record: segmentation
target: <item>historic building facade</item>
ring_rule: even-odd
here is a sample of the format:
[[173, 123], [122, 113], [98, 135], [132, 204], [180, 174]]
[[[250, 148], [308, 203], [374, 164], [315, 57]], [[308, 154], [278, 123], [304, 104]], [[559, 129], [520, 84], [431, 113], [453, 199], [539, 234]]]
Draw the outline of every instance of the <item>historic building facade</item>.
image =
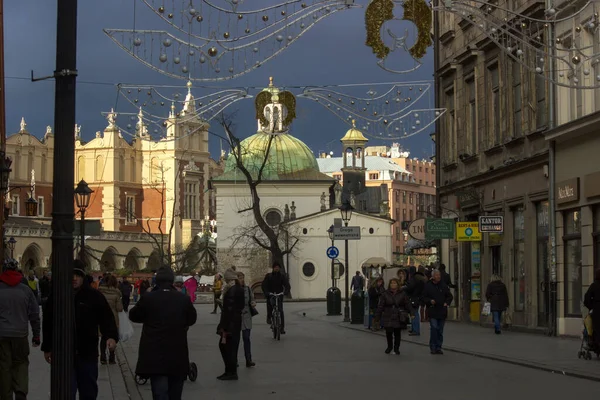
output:
[[[154, 268], [161, 263], [157, 259], [156, 243], [171, 243], [172, 252], [180, 252], [201, 230], [201, 222], [207, 215], [214, 220], [214, 194], [207, 190], [209, 177], [223, 167], [211, 159], [208, 150], [208, 124], [195, 115], [195, 101], [189, 89], [182, 110], [172, 109], [166, 121], [166, 137], [156, 140], [149, 135], [141, 108], [134, 138], [124, 138], [116, 124], [117, 114], [109, 113], [107, 127], [88, 142], [83, 141], [79, 127], [75, 126], [75, 184], [84, 179], [93, 191], [85, 219], [100, 221], [101, 232], [90, 232], [86, 244], [87, 262], [95, 269], [117, 269], [125, 267], [133, 269]], [[49, 126], [42, 140], [28, 132], [24, 118], [18, 133], [7, 138], [7, 155], [14, 160], [10, 177], [9, 214], [7, 237], [14, 236], [17, 240], [14, 256], [36, 267], [48, 265], [51, 250], [49, 225], [52, 207], [52, 189], [54, 136]], [[38, 202], [38, 217], [25, 217], [25, 202], [29, 197], [34, 182], [33, 196]]]
[[[479, 322], [482, 296], [493, 273], [501, 275], [508, 288], [514, 325], [534, 329], [547, 326], [548, 300], [542, 293], [548, 291], [548, 145], [543, 134], [549, 123], [548, 113], [547, 82], [543, 76], [525, 68], [500, 49], [469, 20], [450, 13], [445, 13], [438, 19], [439, 45], [435, 47], [438, 62], [435, 66], [436, 90], [440, 107], [448, 110], [437, 125], [435, 138], [438, 150], [436, 156], [438, 186], [442, 216], [460, 221], [477, 221], [482, 214], [504, 216], [504, 232], [500, 234], [483, 234], [481, 239], [467, 242], [444, 241], [441, 256], [453, 279], [460, 285], [453, 315], [463, 321]], [[516, 7], [535, 12], [539, 3], [519, 1]], [[522, 54], [530, 58], [536, 54]]]

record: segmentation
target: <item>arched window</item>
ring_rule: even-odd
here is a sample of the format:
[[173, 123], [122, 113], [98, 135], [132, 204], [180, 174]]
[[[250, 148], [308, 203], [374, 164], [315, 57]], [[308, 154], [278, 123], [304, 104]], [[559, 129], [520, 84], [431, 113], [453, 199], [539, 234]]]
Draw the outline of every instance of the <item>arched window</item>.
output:
[[310, 262], [308, 262], [303, 265], [302, 270], [303, 275], [308, 278], [309, 278], [315, 275], [316, 269], [314, 264]]
[[135, 158], [136, 157], [132, 156], [130, 158], [130, 181], [132, 182], [136, 182], [136, 171]]
[[77, 180], [79, 181], [85, 179], [85, 157], [83, 156], [79, 156], [77, 160]]
[[268, 225], [273, 228], [278, 227], [279, 225], [282, 221], [282, 216], [280, 212], [277, 210], [273, 209], [268, 211], [265, 214], [265, 220]]
[[98, 181], [102, 181], [104, 170], [104, 160], [102, 155], [100, 155], [96, 157], [95, 173], [95, 180]]

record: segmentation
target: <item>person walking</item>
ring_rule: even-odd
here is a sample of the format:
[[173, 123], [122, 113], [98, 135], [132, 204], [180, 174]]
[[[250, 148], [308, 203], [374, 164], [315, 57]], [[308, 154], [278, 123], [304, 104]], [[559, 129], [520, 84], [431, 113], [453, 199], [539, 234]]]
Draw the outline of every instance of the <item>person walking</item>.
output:
[[140, 284], [139, 295], [140, 299], [146, 294], [149, 292], [150, 292], [151, 285], [150, 284], [149, 279], [144, 279]]
[[502, 314], [509, 308], [509, 298], [506, 286], [499, 275], [493, 275], [491, 280], [486, 289], [485, 297], [490, 304], [490, 310], [493, 317], [495, 332], [497, 334], [501, 334], [501, 330]]
[[40, 281], [39, 282], [40, 294], [42, 310], [43, 311], [47, 302], [48, 298], [50, 294], [51, 286], [51, 272], [47, 271], [43, 271], [43, 275]]
[[222, 312], [222, 307], [220, 299], [221, 300], [223, 283], [221, 275], [217, 273], [214, 278], [214, 281], [212, 289], [213, 293], [214, 303], [214, 309], [212, 313], [210, 314], [216, 314], [217, 312], [217, 308], [219, 308]]
[[396, 355], [400, 354], [399, 350], [401, 341], [401, 330], [407, 326], [412, 309], [408, 295], [401, 289], [400, 282], [397, 278], [392, 278], [389, 282], [387, 290], [380, 296], [376, 317], [381, 318], [386, 332], [387, 346], [385, 353], [390, 354], [393, 350]]
[[189, 372], [189, 352], [187, 334], [190, 326], [194, 325], [197, 320], [197, 311], [186, 295], [176, 290], [173, 285], [175, 278], [170, 266], [165, 266], [156, 271], [156, 288], [144, 294], [129, 312], [129, 319], [133, 322], [143, 324], [142, 332], [139, 347], [139, 355], [136, 367], [136, 375], [150, 378], [153, 400], [181, 400], [185, 378]]
[[29, 331], [28, 322], [33, 332], [32, 341], [32, 346], [37, 348], [40, 344], [40, 322], [38, 301], [28, 286], [22, 284], [22, 275], [18, 272], [16, 263], [8, 262], [3, 265], [3, 270], [0, 276], [0, 400], [27, 400], [29, 377], [29, 345], [28, 341]]
[[379, 301], [380, 297], [385, 291], [384, 280], [380, 277], [375, 280], [371, 286], [368, 291], [369, 304], [370, 314], [373, 318], [372, 324], [368, 327], [374, 331], [378, 331], [380, 329], [381, 325], [380, 319], [376, 318]]
[[594, 282], [589, 287], [584, 296], [584, 305], [592, 314], [592, 326], [593, 330], [592, 335], [592, 342], [594, 345], [596, 350], [600, 350], [600, 269], [596, 269], [594, 276]]
[[259, 313], [256, 310], [256, 304], [253, 292], [250, 287], [245, 284], [245, 275], [241, 272], [237, 272], [240, 285], [244, 291], [245, 306], [242, 312], [242, 335], [244, 351], [246, 363], [246, 367], [250, 368], [256, 365], [253, 361], [251, 349], [251, 340], [252, 318]]
[[431, 354], [443, 354], [442, 345], [443, 347], [443, 333], [448, 311], [448, 306], [452, 303], [453, 297], [447, 285], [441, 281], [441, 275], [438, 269], [432, 271], [432, 278], [425, 285], [423, 295], [423, 302], [427, 305], [430, 324], [430, 337], [429, 344]]
[[[75, 380], [72, 384], [73, 399], [79, 391], [79, 400], [96, 400], [98, 395], [98, 352], [99, 330], [101, 335], [101, 340], [105, 341], [108, 349], [114, 351], [119, 338], [119, 334], [113, 313], [106, 299], [98, 290], [92, 289], [86, 279], [85, 264], [79, 260], [75, 260], [73, 264], [74, 275], [72, 285], [75, 323], [73, 327], [73, 335], [75, 343], [75, 354], [74, 358]], [[44, 357], [47, 362], [51, 363], [53, 349], [52, 345], [54, 333], [53, 320], [53, 295], [51, 294], [48, 300], [46, 311], [43, 315], [43, 323], [42, 327], [43, 339], [41, 349], [44, 353]]]
[[220, 380], [238, 380], [237, 369], [237, 357], [242, 327], [242, 314], [245, 307], [245, 299], [244, 290], [239, 281], [237, 273], [233, 269], [229, 269], [225, 272], [224, 277], [226, 284], [223, 289], [222, 300], [222, 309], [220, 321], [216, 331], [219, 336], [219, 347], [225, 367], [225, 373], [216, 378]]
[[123, 307], [123, 312], [127, 313], [129, 308], [132, 291], [132, 286], [131, 281], [130, 283], [126, 276], [120, 284], [119, 287], [121, 294], [121, 299]]
[[[420, 323], [428, 322], [429, 321], [428, 312], [428, 306], [422, 302], [420, 307], [419, 309], [420, 319]], [[424, 267], [420, 265], [419, 267], [418, 265], [417, 272], [418, 272], [422, 273], [425, 278], [425, 283], [431, 280], [431, 273]]]
[[356, 275], [352, 278], [351, 285], [350, 289], [355, 293], [358, 291], [363, 291], [364, 289], [364, 284], [365, 282], [363, 277], [360, 272], [361, 271], [356, 271]]
[[441, 274], [442, 280], [449, 288], [453, 289], [457, 288], [455, 287], [457, 286], [452, 283], [450, 274], [446, 272], [446, 266], [445, 264], [441, 264], [439, 268], [439, 270]]
[[35, 297], [39, 304], [41, 304], [41, 298], [40, 294], [39, 281], [35, 274], [33, 270], [30, 270], [28, 274], [28, 285], [31, 289], [33, 292]]
[[136, 303], [137, 303], [140, 291], [140, 287], [142, 280], [139, 278], [137, 278], [134, 284], [133, 293], [133, 302]]
[[422, 271], [417, 269], [413, 265], [408, 273], [412, 276], [405, 289], [406, 292], [409, 297], [414, 313], [411, 323], [411, 331], [408, 336], [420, 336], [421, 313], [421, 308], [423, 304], [422, 297], [425, 285], [427, 279]]
[[[119, 318], [118, 313], [124, 311], [124, 307], [122, 303], [122, 292], [117, 288], [118, 284], [117, 279], [113, 274], [106, 278], [106, 284], [102, 286], [98, 289], [106, 299], [109, 305], [115, 320], [115, 323], [118, 330], [119, 324]], [[103, 365], [107, 363], [106, 352], [107, 354], [107, 345], [105, 341], [101, 340], [100, 343], [100, 361]], [[116, 364], [115, 357], [115, 349], [109, 350], [109, 358], [108, 360], [109, 364]]]
[[[281, 266], [279, 262], [275, 261], [273, 264], [271, 273], [266, 274], [261, 286], [264, 295], [267, 300], [267, 324], [271, 325], [272, 313], [273, 307], [276, 301], [279, 301], [279, 308], [281, 320], [281, 328], [280, 333], [285, 335], [285, 320], [283, 307], [284, 297], [290, 293], [290, 287], [289, 280], [286, 274], [281, 270]], [[271, 294], [277, 294], [280, 293], [284, 293], [284, 296], [280, 297], [271, 296]]]

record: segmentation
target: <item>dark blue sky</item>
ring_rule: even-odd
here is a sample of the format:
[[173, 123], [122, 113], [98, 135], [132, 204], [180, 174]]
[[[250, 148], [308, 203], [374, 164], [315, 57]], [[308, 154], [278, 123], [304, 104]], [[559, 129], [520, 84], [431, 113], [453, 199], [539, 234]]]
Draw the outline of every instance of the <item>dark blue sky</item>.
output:
[[[432, 80], [432, 62], [433, 48], [429, 49], [421, 68], [409, 74], [393, 74], [378, 67], [371, 49], [365, 46], [364, 8], [356, 8], [337, 13], [321, 21], [278, 57], [244, 76], [218, 84], [222, 87], [266, 86], [269, 76], [274, 76], [276, 84], [293, 86], [335, 84], [420, 81]], [[186, 82], [168, 78], [145, 67], [112, 42], [103, 32], [103, 28], [131, 29], [133, 24], [133, 0], [112, 0], [90, 1], [79, 1], [78, 54], [77, 121], [81, 126], [84, 139], [92, 138], [96, 131], [105, 129], [106, 122], [101, 114], [115, 105], [117, 91], [114, 85], [119, 82], [149, 85], [170, 84], [183, 86]], [[8, 135], [17, 132], [21, 117], [25, 117], [29, 131], [39, 137], [43, 135], [46, 125], [53, 125], [54, 84], [52, 80], [33, 83], [29, 81], [30, 70], [34, 70], [36, 77], [50, 75], [55, 67], [56, 2], [40, 0], [5, 1], [6, 115]], [[340, 151], [339, 139], [349, 127], [319, 104], [298, 98], [298, 117], [293, 126], [293, 134], [306, 142], [314, 152], [334, 150], [338, 155]], [[236, 116], [237, 136], [246, 137], [256, 132], [253, 100], [245, 100], [235, 104], [230, 111], [239, 110]], [[428, 157], [432, 152], [432, 143], [429, 137], [431, 129], [400, 142], [413, 156]], [[137, 0], [137, 29], [166, 29], [164, 23], [147, 9], [145, 4]], [[400, 37], [408, 27], [411, 35], [407, 44], [412, 45], [414, 28], [408, 22], [394, 21], [388, 25]], [[419, 104], [420, 108], [433, 108], [433, 90]], [[210, 139], [213, 155], [218, 154], [219, 141]], [[370, 145], [392, 144], [372, 139]], [[366, 0], [357, 0], [361, 4], [366, 6]], [[82, 83], [88, 81], [102, 84]], [[385, 87], [378, 87], [381, 93]]]

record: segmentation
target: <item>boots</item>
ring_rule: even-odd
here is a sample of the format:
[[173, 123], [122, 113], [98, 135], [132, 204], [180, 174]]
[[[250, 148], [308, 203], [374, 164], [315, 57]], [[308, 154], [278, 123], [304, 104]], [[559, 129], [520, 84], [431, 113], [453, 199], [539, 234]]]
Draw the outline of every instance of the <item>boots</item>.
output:
[[[113, 364], [112, 365], [116, 364], [115, 354], [114, 352], [110, 352], [109, 357], [109, 364]], [[105, 362], [106, 364], [106, 361]]]

